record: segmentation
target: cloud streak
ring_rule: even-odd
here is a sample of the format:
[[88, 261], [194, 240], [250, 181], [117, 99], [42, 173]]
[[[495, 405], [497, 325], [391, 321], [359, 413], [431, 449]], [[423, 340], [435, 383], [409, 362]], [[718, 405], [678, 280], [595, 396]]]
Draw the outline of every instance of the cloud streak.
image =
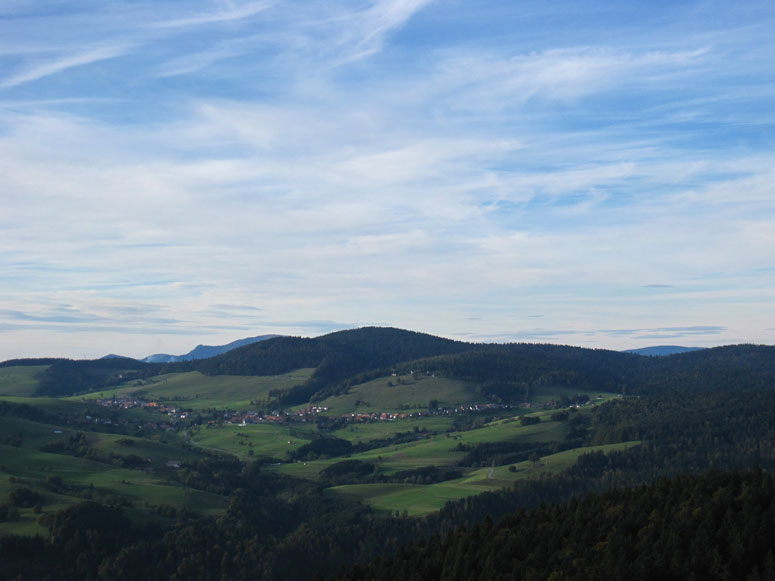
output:
[[63, 57], [30, 65], [4, 78], [0, 83], [0, 88], [11, 88], [63, 72], [75, 67], [80, 67], [121, 56], [129, 51], [129, 47], [121, 45], [119, 46], [111, 46], [97, 47]]
[[159, 21], [152, 23], [151, 27], [165, 29], [198, 26], [237, 21], [252, 17], [265, 11], [272, 6], [275, 2], [249, 2], [235, 5], [230, 2], [225, 4], [226, 9], [209, 12], [193, 13], [189, 16]]

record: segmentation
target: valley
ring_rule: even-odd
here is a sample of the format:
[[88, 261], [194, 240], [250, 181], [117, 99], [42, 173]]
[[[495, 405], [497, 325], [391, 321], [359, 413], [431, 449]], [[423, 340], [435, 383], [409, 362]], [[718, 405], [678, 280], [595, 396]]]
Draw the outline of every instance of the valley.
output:
[[[438, 530], [450, 530], [548, 502], [563, 502], [577, 495], [636, 485], [690, 470], [775, 468], [775, 424], [766, 412], [775, 402], [772, 347], [740, 346], [684, 353], [664, 358], [540, 345], [468, 345], [396, 329], [367, 328], [309, 340], [273, 338], [199, 361], [150, 364], [115, 358], [90, 362], [59, 360], [10, 361], [0, 365], [0, 543], [50, 538], [51, 559], [60, 549], [55, 541], [62, 523], [86, 510], [120, 511], [130, 547], [141, 537], [150, 539], [159, 550], [171, 550], [179, 535], [225, 535], [225, 526], [244, 533], [258, 546], [248, 554], [268, 560], [272, 578], [292, 578], [285, 560], [321, 534], [337, 546], [359, 545], [352, 558], [367, 559]], [[120, 555], [77, 548], [95, 567]], [[218, 550], [245, 557], [240, 538], [227, 535], [229, 542]], [[331, 553], [319, 570], [329, 572], [351, 560]]]

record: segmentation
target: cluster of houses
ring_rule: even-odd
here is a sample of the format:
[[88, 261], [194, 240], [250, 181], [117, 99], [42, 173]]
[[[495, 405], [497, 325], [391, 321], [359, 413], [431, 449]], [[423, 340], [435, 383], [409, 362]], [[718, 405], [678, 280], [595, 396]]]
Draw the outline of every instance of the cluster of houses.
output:
[[[409, 412], [358, 412], [343, 414], [336, 417], [346, 422], [364, 422], [391, 421], [435, 415], [447, 415], [460, 414], [498, 409], [512, 409], [508, 404], [483, 403], [477, 404], [462, 405], [452, 408], [441, 408], [430, 410], [417, 410]], [[303, 422], [312, 421], [315, 416], [329, 409], [324, 406], [312, 406], [299, 410], [290, 412], [275, 411], [267, 415], [262, 415], [256, 412], [233, 413], [229, 412], [224, 415], [224, 422], [241, 425], [263, 423]], [[216, 421], [209, 421], [208, 425], [215, 425]]]
[[[250, 411], [237, 413], [227, 412], [223, 415], [226, 423], [242, 425], [265, 423], [281, 423], [291, 421], [303, 422], [312, 421], [316, 415], [328, 410], [328, 407], [314, 405], [300, 410], [284, 412], [275, 410], [265, 415], [255, 411]], [[208, 424], [213, 425], [215, 421], [209, 421]]]
[[511, 409], [511, 405], [505, 404], [488, 403], [484, 404], [476, 403], [474, 404], [462, 405], [451, 408], [441, 408], [425, 410], [418, 410], [410, 412], [360, 412], [345, 414], [338, 416], [346, 421], [355, 422], [386, 421], [390, 421], [435, 415], [442, 415], [446, 416], [456, 414], [460, 414], [498, 409]]
[[176, 419], [186, 419], [191, 415], [189, 411], [180, 409], [174, 406], [167, 404], [153, 401], [149, 402], [135, 399], [125, 398], [104, 398], [95, 400], [95, 403], [104, 407], [124, 409], [142, 408], [158, 412]]
[[[474, 403], [447, 408], [437, 408], [425, 410], [390, 412], [381, 412], [377, 411], [348, 413], [337, 417], [346, 422], [366, 422], [389, 421], [435, 415], [450, 416], [448, 415], [488, 411], [499, 409], [511, 409], [511, 405], [492, 403]], [[275, 410], [267, 414], [255, 411], [236, 412], [227, 410], [220, 421], [211, 420], [207, 422], [207, 426], [213, 426], [221, 422], [240, 425], [268, 423], [303, 422], [314, 421], [316, 415], [329, 411], [327, 406], [312, 405], [305, 408], [293, 411], [281, 411]], [[95, 403], [104, 407], [123, 409], [142, 408], [168, 416], [170, 420], [184, 420], [189, 418], [193, 412], [166, 403], [121, 397], [95, 399]], [[166, 424], [164, 429], [168, 429], [172, 426]], [[162, 424], [155, 424], [156, 428]]]

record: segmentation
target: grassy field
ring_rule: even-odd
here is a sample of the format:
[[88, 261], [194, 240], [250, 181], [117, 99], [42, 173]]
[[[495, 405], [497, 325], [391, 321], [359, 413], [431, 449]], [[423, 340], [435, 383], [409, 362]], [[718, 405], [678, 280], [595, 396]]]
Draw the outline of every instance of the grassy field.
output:
[[[227, 409], [248, 409], [255, 406], [252, 402], [263, 402], [268, 400], [270, 389], [284, 389], [303, 383], [312, 373], [313, 369], [301, 369], [275, 376], [206, 376], [198, 372], [167, 374], [143, 380], [137, 380], [110, 390], [104, 390], [90, 394], [87, 398], [94, 399], [102, 397], [135, 397], [151, 401], [175, 402], [184, 407], [197, 410], [209, 408]], [[85, 396], [77, 396], [69, 399], [80, 400]]]
[[427, 409], [430, 400], [434, 399], [438, 401], [440, 407], [451, 407], [457, 404], [481, 402], [483, 398], [475, 392], [473, 384], [459, 380], [425, 376], [419, 376], [414, 380], [411, 375], [379, 378], [350, 388], [349, 393], [325, 399], [320, 404], [329, 408], [329, 413], [335, 415], [347, 413], [382, 411], [420, 410]]
[[98, 410], [99, 408], [91, 401], [80, 398], [64, 398], [42, 397], [18, 396], [0, 396], [0, 401], [6, 401], [14, 403], [24, 404], [37, 407], [49, 413], [56, 414], [73, 414], [88, 410]]
[[[455, 450], [458, 444], [475, 445], [479, 443], [509, 441], [540, 442], [563, 441], [568, 425], [564, 422], [553, 422], [546, 419], [538, 424], [523, 426], [512, 418], [513, 421], [501, 420], [487, 424], [480, 428], [459, 432], [426, 433], [421, 439], [411, 442], [385, 446], [352, 455], [348, 458], [378, 464], [381, 473], [388, 474], [398, 471], [407, 470], [429, 465], [444, 466], [453, 466], [465, 456], [466, 452]], [[320, 471], [333, 464], [342, 460], [342, 458], [330, 458], [326, 459], [278, 465], [274, 469], [279, 472], [302, 478], [316, 479]], [[421, 426], [423, 419], [408, 419], [387, 423], [383, 422], [361, 425], [365, 434], [371, 433], [377, 438], [384, 437], [385, 430], [396, 432], [411, 431], [414, 426]], [[358, 432], [348, 432], [349, 427], [334, 434], [339, 437]]]
[[573, 388], [550, 386], [543, 386], [536, 389], [535, 393], [532, 399], [534, 405], [541, 405], [553, 401], [557, 402], [564, 396], [568, 398], [572, 398], [578, 394], [587, 395], [591, 403], [601, 403], [615, 397], [620, 395], [611, 393], [588, 389]]
[[[0, 503], [7, 502], [10, 492], [17, 487], [31, 488], [42, 496], [42, 512], [49, 513], [82, 502], [91, 494], [98, 498], [116, 495], [131, 503], [135, 507], [129, 511], [136, 517], [144, 519], [156, 517], [151, 511], [160, 504], [168, 504], [178, 509], [186, 508], [203, 514], [222, 514], [226, 504], [226, 498], [209, 493], [187, 489], [166, 480], [162, 473], [170, 469], [166, 465], [170, 460], [181, 461], [197, 459], [197, 454], [178, 447], [175, 434], [154, 434], [152, 439], [91, 431], [89, 426], [73, 426], [42, 423], [5, 414], [0, 422]], [[123, 468], [113, 464], [70, 455], [65, 449], [60, 453], [44, 452], [39, 448], [60, 441], [66, 446], [76, 432], [82, 433], [87, 440], [89, 448], [98, 451], [108, 460], [111, 454], [123, 456], [135, 455], [145, 462], [137, 469]], [[37, 517], [32, 508], [19, 508], [20, 518], [18, 522], [0, 523], [0, 534], [45, 534], [45, 530], [38, 526]], [[44, 402], [43, 407], [56, 410], [89, 407], [83, 403], [36, 398], [33, 403]], [[46, 483], [50, 477], [61, 478], [70, 489], [61, 493], [54, 492]], [[3, 398], [18, 400], [23, 398]]]
[[236, 456], [243, 460], [251, 459], [251, 449], [254, 457], [267, 456], [282, 461], [286, 459], [286, 452], [296, 449], [310, 441], [316, 429], [313, 424], [298, 423], [286, 425], [264, 424], [249, 424], [245, 426], [230, 424], [214, 428], [201, 428], [196, 432], [192, 434], [191, 440], [195, 445], [208, 450], [222, 451]]
[[515, 472], [509, 471], [509, 466], [501, 466], [474, 470], [462, 478], [428, 485], [392, 484], [360, 484], [336, 486], [328, 489], [327, 493], [333, 496], [359, 500], [367, 503], [377, 510], [406, 512], [409, 516], [418, 516], [438, 510], [448, 501], [455, 500], [490, 490], [495, 490], [512, 485], [517, 480], [536, 477], [542, 474], [553, 474], [573, 465], [581, 454], [599, 450], [606, 452], [623, 449], [640, 444], [638, 442], [625, 442], [625, 443], [574, 449], [547, 456], [536, 462], [527, 461], [514, 464]]
[[[6, 499], [13, 488], [19, 486], [32, 489], [42, 495], [42, 513], [54, 512], [84, 501], [87, 497], [54, 493], [46, 485], [47, 477], [58, 476], [68, 485], [82, 486], [86, 495], [92, 488], [95, 494], [115, 494], [130, 501], [138, 513], [167, 503], [177, 509], [187, 508], [202, 514], [222, 514], [228, 502], [225, 497], [173, 484], [152, 473], [140, 470], [132, 470], [73, 456], [43, 452], [29, 448], [0, 445], [0, 455], [2, 459], [0, 485], [0, 498]], [[0, 534], [45, 534], [45, 530], [36, 524], [37, 516], [32, 509], [20, 508], [20, 521], [0, 523]], [[11, 483], [11, 478], [19, 480]]]
[[388, 438], [398, 433], [416, 430], [424, 430], [428, 432], [445, 432], [452, 429], [454, 422], [453, 418], [448, 416], [424, 416], [416, 418], [401, 419], [390, 422], [377, 422], [355, 423], [350, 424], [330, 434], [335, 437], [345, 439], [355, 443], [360, 441], [365, 442], [378, 439]]
[[42, 373], [48, 366], [13, 366], [0, 368], [0, 395], [23, 396], [31, 396], [39, 386], [39, 378]]
[[[476, 391], [474, 383], [462, 380], [439, 377], [403, 375], [383, 377], [351, 387], [346, 394], [330, 397], [318, 403], [329, 408], [328, 415], [337, 415], [361, 412], [402, 411], [426, 410], [431, 399], [435, 399], [440, 407], [452, 408], [459, 404], [486, 403], [487, 399]], [[558, 401], [564, 396], [571, 398], [577, 394], [587, 395], [592, 402], [601, 402], [617, 395], [593, 390], [577, 389], [548, 386], [543, 386], [537, 389], [531, 401], [536, 407], [552, 401]]]

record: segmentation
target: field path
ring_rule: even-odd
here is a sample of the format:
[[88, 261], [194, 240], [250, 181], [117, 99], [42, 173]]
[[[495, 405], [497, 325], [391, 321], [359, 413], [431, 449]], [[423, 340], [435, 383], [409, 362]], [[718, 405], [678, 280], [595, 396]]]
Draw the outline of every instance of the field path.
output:
[[488, 471], [487, 476], [488, 479], [492, 479], [493, 477], [494, 468], [490, 467]]

